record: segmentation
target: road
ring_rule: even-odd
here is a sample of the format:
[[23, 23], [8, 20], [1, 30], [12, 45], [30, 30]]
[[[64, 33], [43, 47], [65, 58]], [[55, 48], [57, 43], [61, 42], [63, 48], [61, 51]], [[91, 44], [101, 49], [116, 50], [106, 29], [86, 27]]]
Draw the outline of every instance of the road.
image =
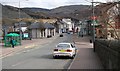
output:
[[17, 53], [2, 59], [2, 68], [5, 69], [67, 69], [72, 61], [72, 59], [62, 58], [57, 59], [53, 59], [52, 52], [53, 54], [53, 49], [57, 43], [58, 44], [60, 42], [66, 41], [70, 41], [68, 42], [72, 41], [72, 35], [68, 34], [64, 34], [64, 37], [60, 37], [56, 38], [53, 42], [50, 43], [45, 45], [41, 45], [38, 47], [37, 47], [30, 49], [25, 50], [21, 52], [19, 52]]

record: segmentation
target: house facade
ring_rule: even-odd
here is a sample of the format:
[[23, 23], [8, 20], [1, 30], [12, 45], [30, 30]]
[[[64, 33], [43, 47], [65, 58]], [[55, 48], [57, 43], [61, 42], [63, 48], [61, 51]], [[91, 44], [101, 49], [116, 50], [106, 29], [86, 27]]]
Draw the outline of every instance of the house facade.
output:
[[29, 27], [31, 36], [31, 38], [35, 39], [38, 38], [42, 38], [55, 36], [55, 27], [52, 25], [48, 23], [45, 23], [36, 22], [32, 23]]
[[82, 21], [80, 24], [80, 35], [87, 35], [88, 34], [87, 30], [88, 32], [88, 26], [87, 28], [88, 23], [86, 21]]
[[27, 30], [28, 24], [24, 22], [18, 22], [20, 23], [15, 23], [14, 26], [15, 27], [14, 31], [19, 31], [20, 27], [21, 29], [21, 31], [24, 32]]
[[26, 28], [30, 25], [27, 23], [22, 21], [18, 23], [15, 23], [14, 25], [14, 29], [13, 27], [14, 32], [18, 32], [20, 35], [20, 29], [21, 31], [22, 37], [23, 39], [27, 39], [30, 38], [30, 33], [28, 32], [28, 28]]
[[62, 33], [67, 32], [67, 28], [68, 30], [67, 25], [67, 24], [61, 20], [60, 20], [58, 21], [57, 22], [58, 28], [56, 28], [58, 31], [58, 33]]
[[0, 22], [0, 43], [3, 38], [3, 35], [2, 24]]
[[66, 31], [68, 32], [69, 31], [73, 31], [74, 25], [74, 24], [71, 19], [67, 18], [63, 18], [62, 20], [65, 24], [66, 29], [67, 27]]
[[95, 8], [97, 8], [96, 12], [97, 10], [97, 18], [99, 22], [100, 25], [99, 26], [97, 30], [96, 28], [97, 32], [97, 37], [100, 37], [108, 39], [118, 39], [120, 37], [119, 32], [120, 28], [119, 27], [120, 21], [119, 23], [120, 19], [119, 20], [120, 17], [119, 16], [118, 3], [105, 3], [101, 4]]
[[108, 10], [107, 12], [109, 20], [108, 21], [109, 25], [107, 25], [108, 35], [109, 33], [108, 38], [109, 39], [113, 39], [117, 38], [115, 39], [120, 38], [120, 18], [119, 13], [120, 15], [119, 10], [119, 6], [116, 2], [115, 5], [109, 9]]

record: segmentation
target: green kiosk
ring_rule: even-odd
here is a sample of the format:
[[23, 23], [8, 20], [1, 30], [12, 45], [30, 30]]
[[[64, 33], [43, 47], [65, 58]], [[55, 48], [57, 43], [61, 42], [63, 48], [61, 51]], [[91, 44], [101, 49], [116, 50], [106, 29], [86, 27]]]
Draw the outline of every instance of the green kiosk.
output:
[[15, 41], [15, 47], [17, 45], [21, 45], [20, 35], [16, 33], [10, 33], [5, 36], [4, 44], [5, 42], [5, 47], [10, 47], [11, 45], [10, 41], [12, 40], [10, 39], [14, 39]]

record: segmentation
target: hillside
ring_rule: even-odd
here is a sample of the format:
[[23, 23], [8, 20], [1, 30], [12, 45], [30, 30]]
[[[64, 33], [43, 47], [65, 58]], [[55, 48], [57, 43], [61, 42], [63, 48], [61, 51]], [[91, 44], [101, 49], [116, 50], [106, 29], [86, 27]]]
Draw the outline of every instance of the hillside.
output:
[[65, 14], [70, 13], [77, 11], [80, 11], [84, 9], [88, 9], [90, 7], [87, 5], [71, 5], [69, 6], [63, 6], [53, 9], [51, 9], [51, 13], [61, 13], [61, 12]]
[[[4, 19], [5, 18], [14, 19], [19, 18], [19, 9], [15, 7], [5, 5], [4, 7], [2, 4], [2, 18]], [[30, 16], [21, 10], [20, 11], [20, 17], [23, 18], [32, 18]]]
[[[35, 8], [23, 8], [22, 10], [26, 12], [28, 14], [34, 17], [36, 16], [38, 18], [55, 18], [53, 17], [57, 18], [66, 17], [70, 17], [74, 18], [79, 19], [90, 16], [91, 15], [90, 12], [91, 14], [90, 7], [89, 5], [71, 5], [69, 6], [63, 6], [49, 10], [49, 9]], [[31, 12], [33, 13], [30, 13]]]
[[89, 5], [71, 5], [69, 6], [64, 6], [56, 8], [51, 10], [50, 15], [52, 15], [62, 17], [70, 17], [78, 19], [80, 19], [90, 16], [91, 11], [89, 10], [91, 10]]
[[[68, 6], [63, 6], [56, 8], [48, 10], [50, 9], [36, 8], [32, 7], [34, 8], [21, 8], [20, 10], [20, 14], [21, 18], [32, 18], [30, 17], [35, 18], [56, 18], [69, 17], [79, 19], [85, 18], [91, 15], [91, 10], [89, 5], [72, 5]], [[2, 14], [3, 16], [1, 17], [6, 18], [14, 19], [19, 18], [19, 8], [14, 7], [5, 5], [4, 7], [2, 4]]]
[[22, 12], [23, 11], [33, 18], [46, 18], [50, 16], [48, 15], [50, 11], [51, 10], [39, 8], [22, 8]]
[[49, 9], [37, 8], [31, 7], [33, 8], [22, 8], [23, 11], [27, 11], [36, 12], [34, 13], [39, 12], [49, 12], [50, 10]]

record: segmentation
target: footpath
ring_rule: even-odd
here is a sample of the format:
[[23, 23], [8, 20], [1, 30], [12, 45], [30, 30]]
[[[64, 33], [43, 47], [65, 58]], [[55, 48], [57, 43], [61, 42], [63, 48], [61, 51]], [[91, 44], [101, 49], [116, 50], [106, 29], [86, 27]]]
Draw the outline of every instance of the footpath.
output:
[[72, 38], [73, 39], [75, 43], [77, 48], [78, 48], [77, 54], [74, 59], [72, 63], [71, 64], [68, 69], [71, 69], [69, 70], [74, 69], [103, 69], [103, 68], [98, 56], [97, 56], [96, 52], [93, 51], [93, 43], [90, 43], [90, 37], [86, 36], [80, 37], [78, 37], [75, 33]]
[[18, 46], [13, 47], [15, 48], [9, 47], [4, 47], [4, 44], [2, 43], [0, 43], [0, 58], [3, 58], [15, 53], [21, 51], [25, 49], [37, 47], [38, 45], [42, 45], [51, 43], [53, 40], [54, 42], [54, 38], [55, 40], [58, 36], [58, 34], [56, 34], [56, 35], [50, 38], [34, 39], [30, 40], [22, 40], [21, 44], [22, 42], [22, 44]]

